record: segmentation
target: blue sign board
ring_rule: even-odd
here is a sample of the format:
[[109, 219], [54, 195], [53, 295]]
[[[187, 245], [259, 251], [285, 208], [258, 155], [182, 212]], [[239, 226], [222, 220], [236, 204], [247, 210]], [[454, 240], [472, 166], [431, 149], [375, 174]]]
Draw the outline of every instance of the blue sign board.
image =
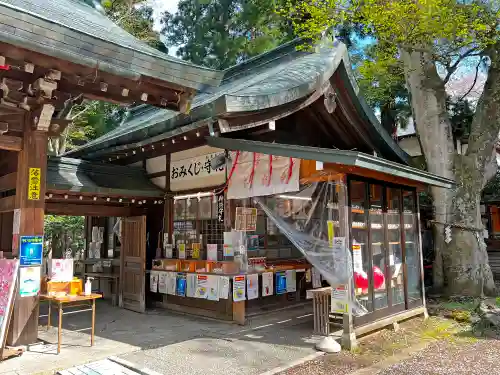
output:
[[276, 293], [277, 295], [284, 294], [287, 292], [286, 272], [276, 272], [275, 277]]
[[20, 236], [20, 266], [33, 266], [42, 264], [43, 252], [43, 236]]

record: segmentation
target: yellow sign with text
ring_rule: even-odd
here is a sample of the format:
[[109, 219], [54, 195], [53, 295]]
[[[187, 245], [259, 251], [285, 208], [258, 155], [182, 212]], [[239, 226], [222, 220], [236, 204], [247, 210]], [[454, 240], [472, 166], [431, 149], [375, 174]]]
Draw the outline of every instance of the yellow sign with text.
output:
[[29, 172], [28, 198], [30, 200], [39, 200], [40, 198], [41, 186], [41, 169], [39, 168], [31, 168], [30, 167]]

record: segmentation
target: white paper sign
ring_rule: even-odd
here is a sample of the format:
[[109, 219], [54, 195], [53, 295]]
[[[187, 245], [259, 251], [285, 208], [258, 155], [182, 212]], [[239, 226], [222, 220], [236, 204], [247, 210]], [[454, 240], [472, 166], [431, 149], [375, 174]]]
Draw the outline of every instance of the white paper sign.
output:
[[296, 271], [294, 270], [287, 270], [286, 273], [286, 280], [287, 286], [286, 284], [287, 292], [296, 292]]
[[207, 299], [213, 301], [219, 301], [219, 276], [213, 275], [208, 275], [207, 284]]
[[197, 275], [196, 288], [195, 296], [196, 298], [205, 299], [207, 298], [208, 290], [208, 275]]
[[354, 240], [353, 239], [353, 244], [352, 248], [353, 254], [353, 265], [354, 271], [358, 272], [363, 270], [362, 253], [362, 249], [361, 244], [360, 244]]
[[312, 279], [312, 283], [313, 289], [321, 288], [322, 284], [321, 279], [321, 275], [319, 271], [319, 270], [314, 267], [311, 269]]
[[19, 292], [21, 297], [31, 297], [36, 296], [40, 293], [41, 279], [41, 267], [21, 267], [20, 270], [19, 288]]
[[246, 279], [245, 275], [240, 275], [238, 276], [234, 276], [233, 279], [233, 302], [238, 302], [247, 300], [246, 299]]
[[258, 280], [258, 274], [250, 274], [248, 275], [247, 276], [247, 299], [250, 300], [255, 299], [259, 297], [259, 290], [258, 285], [259, 287]]
[[186, 276], [186, 297], [195, 297], [196, 291], [197, 275], [193, 273], [188, 273]]
[[150, 274], [150, 291], [155, 293], [158, 292], [158, 285], [159, 273], [156, 271], [151, 271]]
[[169, 272], [167, 273], [166, 274], [166, 288], [167, 294], [172, 295], [176, 295], [176, 286], [177, 274], [173, 272]]
[[219, 280], [219, 298], [222, 299], [228, 299], [229, 297], [229, 292], [230, 282], [229, 277], [225, 276], [220, 276], [218, 282]]
[[217, 244], [207, 244], [207, 260], [210, 261], [217, 261], [218, 259], [218, 248]]
[[50, 279], [53, 281], [69, 282], [73, 280], [73, 259], [52, 259], [50, 265]]
[[161, 272], [159, 273], [158, 284], [158, 292], [163, 294], [167, 294], [167, 273], [165, 272]]
[[19, 234], [21, 218], [21, 211], [20, 209], [16, 209], [14, 210], [13, 223], [13, 234]]
[[173, 245], [171, 244], [164, 244], [164, 257], [168, 259], [172, 259], [173, 257]]
[[270, 296], [274, 294], [274, 273], [272, 272], [267, 272], [262, 274], [262, 295], [263, 297], [268, 296]]
[[340, 313], [348, 313], [349, 306], [348, 289], [346, 285], [341, 285], [334, 288], [332, 288], [331, 301], [331, 312]]

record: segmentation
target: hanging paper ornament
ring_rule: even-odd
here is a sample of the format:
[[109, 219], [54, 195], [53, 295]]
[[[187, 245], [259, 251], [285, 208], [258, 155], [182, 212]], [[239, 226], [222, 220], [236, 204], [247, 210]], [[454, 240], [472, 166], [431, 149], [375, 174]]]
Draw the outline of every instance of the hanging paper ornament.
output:
[[385, 283], [385, 278], [384, 274], [380, 268], [376, 266], [373, 267], [373, 272], [374, 288], [377, 289], [378, 289], [382, 288]]

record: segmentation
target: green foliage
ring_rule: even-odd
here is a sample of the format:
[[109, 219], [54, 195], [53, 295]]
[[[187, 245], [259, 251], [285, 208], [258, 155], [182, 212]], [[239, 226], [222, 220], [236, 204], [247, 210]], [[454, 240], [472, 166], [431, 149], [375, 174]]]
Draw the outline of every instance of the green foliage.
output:
[[73, 255], [83, 252], [85, 244], [84, 239], [84, 217], [76, 216], [59, 216], [47, 215], [45, 217], [44, 230], [44, 237], [49, 245], [47, 252], [52, 251], [53, 255], [57, 257], [63, 256], [67, 249], [71, 249]]
[[161, 21], [163, 29], [162, 33], [165, 37], [167, 46], [178, 46], [177, 55], [181, 58], [193, 63], [219, 69], [224, 69], [251, 57], [272, 49], [293, 37], [288, 21], [274, 12], [275, 4], [272, 0], [180, 0], [176, 14], [172, 14], [168, 12], [164, 13]]
[[67, 149], [71, 149], [75, 146], [81, 145], [98, 138], [114, 129], [119, 125], [125, 114], [125, 108], [118, 105], [99, 101], [88, 101], [74, 107], [72, 112], [73, 116], [77, 116], [73, 121], [68, 130]]

